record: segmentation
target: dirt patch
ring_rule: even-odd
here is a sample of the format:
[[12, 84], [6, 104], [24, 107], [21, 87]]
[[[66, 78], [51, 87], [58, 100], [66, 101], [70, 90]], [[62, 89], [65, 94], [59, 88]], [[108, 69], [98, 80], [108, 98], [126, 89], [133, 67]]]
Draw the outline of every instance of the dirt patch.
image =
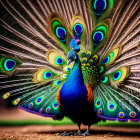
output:
[[[47, 125], [43, 126], [33, 126], [15, 127], [0, 127], [0, 140], [61, 140], [84, 140], [140, 140], [140, 128], [131, 128], [113, 127], [101, 127], [93, 126], [91, 127], [90, 132], [91, 135], [86, 137], [80, 136], [60, 136], [61, 133], [66, 132], [76, 132], [77, 130], [77, 126], [67, 126], [69, 125], [63, 126], [50, 126]], [[86, 128], [85, 126], [82, 126], [82, 130], [83, 132], [87, 129]]]

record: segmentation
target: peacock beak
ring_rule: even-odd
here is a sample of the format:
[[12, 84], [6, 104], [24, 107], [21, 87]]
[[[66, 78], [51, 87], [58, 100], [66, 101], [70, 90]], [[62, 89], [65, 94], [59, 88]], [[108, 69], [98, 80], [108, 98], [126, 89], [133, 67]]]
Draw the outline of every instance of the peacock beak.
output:
[[67, 63], [68, 66], [72, 61], [70, 58]]

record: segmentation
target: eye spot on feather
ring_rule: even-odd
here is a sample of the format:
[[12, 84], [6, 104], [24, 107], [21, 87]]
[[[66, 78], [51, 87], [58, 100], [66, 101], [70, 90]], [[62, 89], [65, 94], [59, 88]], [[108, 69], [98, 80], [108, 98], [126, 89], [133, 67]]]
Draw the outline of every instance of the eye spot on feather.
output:
[[63, 61], [61, 57], [56, 57], [55, 60], [55, 64], [63, 64]]
[[119, 80], [121, 78], [122, 72], [120, 71], [118, 71], [114, 73], [113, 76], [114, 80]]
[[96, 46], [103, 40], [104, 36], [102, 32], [100, 31], [96, 31], [93, 35], [93, 40], [94, 46]]
[[108, 101], [108, 110], [112, 112], [116, 110], [116, 104], [114, 102], [110, 101], [109, 103]]
[[40, 115], [43, 111], [43, 110], [42, 107], [39, 111]]
[[119, 113], [119, 118], [122, 118], [120, 119], [124, 118], [124, 113], [122, 112]]
[[71, 68], [70, 66], [66, 66], [62, 69], [65, 70], [63, 71], [70, 72]]
[[38, 98], [37, 101], [37, 103], [41, 102], [41, 98]]
[[18, 98], [17, 99], [13, 101], [14, 106], [15, 105], [18, 105], [21, 100], [22, 99]]
[[92, 59], [95, 61], [98, 59], [96, 57]]
[[87, 58], [90, 58], [91, 56], [91, 52], [89, 50], [86, 54]]
[[100, 108], [101, 106], [101, 99], [99, 97], [96, 101], [96, 104], [95, 104], [97, 108]]
[[7, 59], [6, 61], [5, 59], [4, 66], [4, 67], [6, 71], [10, 71], [14, 69], [16, 65], [16, 61], [15, 61], [11, 59]]
[[98, 111], [98, 114], [101, 114], [102, 113], [102, 109], [101, 107]]
[[63, 74], [63, 78], [66, 79], [68, 76], [68, 74]]
[[94, 13], [99, 16], [100, 15], [104, 12], [107, 6], [107, 4], [106, 0], [95, 0], [94, 3]]
[[97, 63], [99, 58], [98, 59], [98, 55], [95, 55], [91, 58], [93, 58], [93, 63], [96, 64]]
[[57, 27], [56, 30], [56, 34], [59, 40], [63, 42], [65, 42], [66, 38], [66, 30], [62, 27]]
[[35, 103], [38, 105], [43, 101], [44, 97], [40, 97], [36, 99]]
[[80, 24], [78, 23], [74, 25], [74, 32], [73, 30], [74, 37], [80, 39], [80, 37], [83, 31], [83, 26]]
[[81, 51], [81, 56], [84, 57], [86, 56], [86, 53], [83, 51]]
[[58, 102], [56, 101], [53, 105], [53, 106], [56, 110], [59, 106]]
[[50, 113], [51, 109], [52, 108], [48, 107], [46, 109], [46, 113]]
[[105, 76], [101, 78], [102, 83], [107, 83], [108, 82], [108, 78], [109, 77]]
[[70, 68], [68, 66], [67, 71], [70, 71]]
[[136, 116], [136, 112], [132, 111], [134, 112], [130, 112], [130, 116], [131, 118], [135, 118]]
[[103, 64], [107, 64], [110, 60], [110, 56], [107, 56], [102, 62]]
[[60, 80], [56, 80], [54, 83], [55, 86], [59, 85], [62, 81]]
[[89, 63], [92, 67], [93, 63], [93, 60], [91, 59], [90, 58]]
[[33, 103], [31, 103], [33, 102], [29, 103], [28, 107], [31, 109], [32, 107], [33, 109]]
[[51, 73], [53, 72], [47, 71], [45, 72], [44, 73], [43, 78], [46, 79], [47, 79], [51, 78], [53, 74]]
[[82, 59], [82, 63], [87, 63], [87, 58], [85, 57]]
[[99, 73], [102, 73], [104, 71], [104, 67], [102, 66], [100, 66], [99, 69]]
[[9, 92], [5, 93], [2, 97], [4, 99], [6, 99], [10, 97], [11, 93]]

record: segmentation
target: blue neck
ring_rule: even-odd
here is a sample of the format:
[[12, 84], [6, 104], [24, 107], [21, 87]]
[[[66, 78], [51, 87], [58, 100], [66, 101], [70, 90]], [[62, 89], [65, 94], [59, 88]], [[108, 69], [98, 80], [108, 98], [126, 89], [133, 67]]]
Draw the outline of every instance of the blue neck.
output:
[[78, 68], [81, 70], [81, 62], [79, 58], [75, 61], [73, 68], [73, 69]]
[[82, 84], [83, 82], [83, 77], [81, 69], [81, 63], [79, 57], [75, 62], [73, 68], [68, 77], [66, 81], [66, 82], [72, 79], [75, 80], [72, 82], [76, 83], [75, 82], [78, 84]]
[[84, 84], [83, 79], [83, 77], [81, 69], [81, 63], [79, 57], [75, 62], [72, 70], [69, 74], [67, 80], [66, 78], [66, 82], [64, 84], [64, 88], [66, 86], [67, 87], [68, 86], [70, 88], [74, 88], [75, 87], [76, 89], [76, 86], [81, 85], [83, 85]]

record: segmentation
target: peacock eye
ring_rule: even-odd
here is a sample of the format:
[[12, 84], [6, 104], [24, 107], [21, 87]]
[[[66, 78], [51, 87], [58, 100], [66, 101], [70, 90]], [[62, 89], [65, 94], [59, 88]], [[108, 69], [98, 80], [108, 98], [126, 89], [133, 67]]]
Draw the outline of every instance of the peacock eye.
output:
[[116, 104], [114, 102], [110, 101], [108, 102], [108, 106], [107, 106], [109, 111], [114, 111], [116, 108]]
[[130, 112], [130, 116], [131, 118], [135, 118], [136, 116], [136, 112]]
[[55, 64], [63, 64], [63, 61], [61, 57], [56, 57], [55, 62]]
[[121, 78], [122, 72], [120, 71], [118, 71], [114, 73], [113, 76], [114, 80], [119, 80]]
[[100, 66], [99, 69], [99, 73], [102, 73], [104, 71], [104, 67], [102, 66]]
[[95, 104], [97, 108], [100, 108], [101, 104], [101, 99], [99, 97], [96, 101], [96, 104]]
[[31, 109], [33, 107], [33, 103], [31, 103], [33, 102], [29, 103], [29, 108]]
[[107, 6], [106, 0], [95, 0], [94, 5], [94, 13], [97, 15], [101, 15], [103, 13]]
[[103, 64], [107, 64], [110, 60], [110, 56], [107, 56], [102, 62]]
[[83, 29], [82, 25], [78, 23], [76, 25], [75, 23], [74, 30], [74, 31], [76, 34], [77, 35], [81, 36]]
[[93, 35], [93, 41], [95, 46], [96, 46], [103, 40], [104, 36], [102, 32], [100, 31], [96, 31]]
[[106, 76], [104, 77], [102, 77], [101, 80], [104, 84], [105, 83], [108, 81], [108, 77]]
[[51, 73], [53, 72], [47, 71], [43, 73], [45, 74], [43, 75], [44, 79], [48, 79], [52, 77], [53, 74]]
[[13, 70], [16, 65], [16, 61], [15, 61], [11, 59], [6, 59], [8, 60], [5, 60], [4, 64], [4, 68], [8, 71], [9, 71]]
[[50, 113], [51, 109], [52, 108], [48, 107], [46, 109], [46, 113]]
[[98, 61], [98, 55], [94, 55], [93, 57], [93, 61], [95, 65]]
[[54, 101], [53, 108], [56, 109], [60, 106], [59, 105], [57, 101], [55, 103]]
[[65, 42], [66, 38], [66, 30], [62, 27], [57, 27], [56, 30], [56, 34], [59, 39], [63, 42]]
[[39, 105], [44, 99], [44, 97], [40, 96], [42, 97], [37, 98], [35, 102], [36, 105]]
[[123, 116], [125, 116], [123, 112], [120, 112], [119, 114], [119, 118], [121, 118], [121, 119], [125, 117]]
[[56, 80], [54, 83], [55, 86], [59, 85], [62, 81], [60, 80]]

